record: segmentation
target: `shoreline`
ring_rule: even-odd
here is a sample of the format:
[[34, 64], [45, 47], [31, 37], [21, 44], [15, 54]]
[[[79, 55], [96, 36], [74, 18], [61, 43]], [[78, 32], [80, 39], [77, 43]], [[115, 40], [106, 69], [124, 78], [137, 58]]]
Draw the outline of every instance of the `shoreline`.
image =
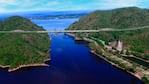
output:
[[46, 64], [42, 63], [44, 64], [33, 64], [21, 65], [19, 67], [11, 69], [8, 69], [8, 72], [12, 72], [18, 70], [22, 68], [34, 67], [38, 66], [36, 67], [40, 66], [38, 67], [43, 66], [47, 66], [48, 67], [50, 65]]
[[31, 64], [27, 64], [21, 65], [15, 68], [10, 69], [10, 67], [11, 66], [7, 65], [6, 66], [0, 65], [0, 68], [4, 69], [9, 68], [7, 70], [8, 72], [12, 72], [18, 70], [22, 68], [34, 67], [38, 66], [36, 67], [40, 66], [38, 67], [43, 66], [49, 67], [51, 65], [45, 64], [46, 61], [50, 61], [52, 59], [48, 59], [43, 62], [45, 63], [39, 63]]
[[[101, 58], [102, 59], [104, 60], [113, 66], [129, 74], [129, 75], [131, 75], [137, 78], [142, 81], [141, 78], [143, 77], [136, 73], [132, 73], [132, 72], [127, 71], [114, 63], [107, 60], [106, 58], [102, 57], [93, 50], [90, 49], [90, 53], [93, 54]], [[75, 36], [75, 34], [71, 34], [71, 33], [65, 33], [66, 35], [73, 37], [76, 41], [77, 39], [74, 38], [79, 38]], [[81, 39], [83, 41], [89, 42], [83, 39]], [[80, 40], [80, 39], [79, 39]]]
[[75, 34], [67, 33], [64, 34], [74, 38], [75, 41], [84, 41], [89, 43], [94, 42], [90, 39], [86, 38], [80, 38], [75, 36]]
[[90, 53], [95, 55], [104, 60], [113, 66], [119, 69], [120, 69], [125, 72], [141, 80], [142, 77], [136, 73], [133, 73], [126, 70], [122, 68], [116, 64], [110, 61], [96, 53], [94, 50], [90, 50]]

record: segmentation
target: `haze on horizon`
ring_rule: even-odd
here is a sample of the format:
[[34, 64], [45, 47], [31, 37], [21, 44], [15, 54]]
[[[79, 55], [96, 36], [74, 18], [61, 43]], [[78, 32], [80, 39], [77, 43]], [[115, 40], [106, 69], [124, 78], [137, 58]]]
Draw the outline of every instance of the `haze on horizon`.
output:
[[148, 9], [149, 7], [148, 2], [149, 4], [149, 0], [91, 0], [93, 1], [89, 0], [37, 0], [39, 1], [35, 0], [0, 0], [0, 13], [18, 12], [29, 11], [39, 11], [43, 10], [56, 11], [65, 11], [82, 10], [104, 10], [117, 8], [126, 7], [136, 6], [142, 8], [146, 8]]

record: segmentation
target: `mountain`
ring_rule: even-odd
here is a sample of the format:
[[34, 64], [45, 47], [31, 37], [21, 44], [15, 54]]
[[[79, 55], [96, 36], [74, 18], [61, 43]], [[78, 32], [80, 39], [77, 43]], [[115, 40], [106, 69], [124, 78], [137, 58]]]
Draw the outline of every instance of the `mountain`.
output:
[[72, 25], [68, 28], [71, 29], [91, 29], [108, 28], [127, 28], [138, 27], [142, 26], [149, 25], [149, 10], [145, 9], [141, 9], [136, 7], [129, 7], [127, 8], [122, 8], [110, 10], [100, 11], [100, 10], [93, 12], [82, 18], [77, 22], [76, 22]]
[[5, 20], [0, 22], [0, 31], [5, 31], [18, 30], [16, 29], [23, 30], [33, 31], [36, 30], [44, 30], [42, 28], [38, 28], [40, 27], [38, 26], [35, 24], [34, 24], [29, 20], [28, 19], [17, 16], [12, 16], [14, 17], [8, 17], [10, 18], [6, 19]]
[[[118, 40], [122, 41], [124, 50], [130, 50], [136, 52], [132, 54], [134, 54], [144, 59], [148, 59], [149, 60], [149, 23], [149, 10], [135, 7], [129, 7], [125, 8], [121, 8], [110, 10], [105, 10], [100, 11], [100, 10], [93, 12], [83, 17], [78, 21], [72, 24], [68, 29], [71, 30], [93, 29], [109, 28], [118, 29], [140, 28], [138, 27], [143, 28], [139, 30], [129, 31], [112, 31], [96, 33], [92, 33], [76, 34], [81, 37], [84, 36], [92, 37], [105, 41], [108, 45], [110, 41], [111, 42], [118, 41]], [[144, 26], [147, 29], [143, 29]]]
[[[11, 70], [15, 68], [21, 67], [21, 65], [29, 65], [27, 66], [34, 64], [44, 64], [44, 63], [48, 58], [49, 60], [49, 45], [50, 41], [48, 35], [49, 34], [45, 34], [29, 33], [17, 33], [13, 32], [15, 33], [0, 33], [0, 65], [3, 66], [9, 66], [9, 70]], [[14, 17], [9, 17], [9, 18], [5, 20], [0, 22], [0, 31], [36, 31], [40, 30], [45, 31], [42, 28], [34, 24], [29, 20], [25, 18], [18, 16], [12, 16]]]
[[0, 16], [0, 20], [3, 20], [9, 17], [14, 16], [19, 16], [24, 17], [30, 19], [59, 19], [74, 18], [79, 18], [86, 15], [87, 14], [91, 12], [92, 11], [50, 11], [46, 10], [48, 11], [35, 11], [21, 12], [10, 13], [0, 14], [1, 18]]

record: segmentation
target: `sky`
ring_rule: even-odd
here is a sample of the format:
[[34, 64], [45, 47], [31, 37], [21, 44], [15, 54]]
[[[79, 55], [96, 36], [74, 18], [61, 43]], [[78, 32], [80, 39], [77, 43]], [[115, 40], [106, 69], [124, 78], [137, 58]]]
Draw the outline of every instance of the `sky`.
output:
[[142, 8], [148, 8], [149, 10], [149, 0], [0, 0], [0, 13], [13, 12], [31, 11], [39, 11], [43, 10], [56, 11], [61, 11], [78, 10], [104, 10], [117, 8], [126, 7], [136, 6]]

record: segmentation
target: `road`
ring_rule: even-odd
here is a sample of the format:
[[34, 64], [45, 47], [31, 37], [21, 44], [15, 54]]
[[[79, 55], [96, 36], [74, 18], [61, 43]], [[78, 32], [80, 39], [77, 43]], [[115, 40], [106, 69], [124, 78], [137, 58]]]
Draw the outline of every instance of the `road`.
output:
[[97, 30], [54, 30], [40, 31], [28, 31], [20, 30], [6, 31], [0, 31], [0, 33], [96, 33], [100, 32], [113, 31], [131, 31], [136, 30], [145, 29], [149, 28], [149, 26], [144, 26], [144, 27], [130, 28], [124, 29], [120, 29], [106, 28], [101, 28]]

